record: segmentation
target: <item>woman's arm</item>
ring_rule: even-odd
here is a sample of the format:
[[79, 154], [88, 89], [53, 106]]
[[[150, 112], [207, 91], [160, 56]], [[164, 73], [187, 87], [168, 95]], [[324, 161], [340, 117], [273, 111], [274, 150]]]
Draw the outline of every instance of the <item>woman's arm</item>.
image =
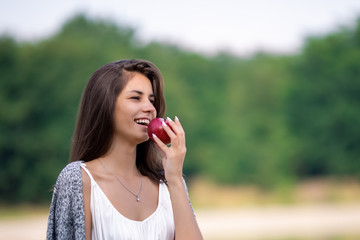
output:
[[175, 239], [202, 239], [201, 233], [189, 201], [185, 187], [184, 182], [182, 181], [174, 182], [168, 185], [173, 209], [175, 226]]
[[167, 181], [174, 215], [175, 229], [175, 240], [184, 239], [188, 240], [197, 239], [202, 239], [201, 233], [191, 207], [182, 175], [182, 170], [186, 152], [185, 139], [185, 133], [177, 117], [175, 117], [175, 122], [168, 118], [168, 124], [172, 127], [172, 131], [168, 125], [163, 125], [163, 127], [171, 139], [171, 147], [167, 147], [161, 140], [154, 136], [154, 139], [160, 149], [162, 155], [163, 165], [165, 172], [165, 177]]

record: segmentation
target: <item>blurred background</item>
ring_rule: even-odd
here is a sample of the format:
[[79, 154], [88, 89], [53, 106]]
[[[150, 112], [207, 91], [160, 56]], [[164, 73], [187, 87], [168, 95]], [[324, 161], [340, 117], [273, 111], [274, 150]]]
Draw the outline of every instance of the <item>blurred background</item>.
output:
[[[65, 0], [60, 3], [48, 1], [0, 1], [0, 239], [43, 239], [45, 235], [48, 209], [51, 199], [51, 189], [60, 171], [68, 162], [69, 150], [79, 102], [83, 88], [92, 73], [106, 63], [120, 59], [142, 58], [154, 62], [161, 70], [165, 79], [165, 91], [167, 103], [167, 116], [178, 116], [186, 130], [188, 151], [184, 169], [192, 200], [205, 239], [360, 239], [360, 2], [348, 0], [289, 1], [281, 0], [259, 1], [190, 1], [172, 2], [163, 0], [145, 1], [106, 1]], [[25, 229], [26, 237], [22, 236], [18, 228]]]

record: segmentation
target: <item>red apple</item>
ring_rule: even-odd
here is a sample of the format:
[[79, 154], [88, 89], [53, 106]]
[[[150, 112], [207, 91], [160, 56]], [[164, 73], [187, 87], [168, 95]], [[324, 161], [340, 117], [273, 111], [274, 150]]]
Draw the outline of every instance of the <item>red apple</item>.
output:
[[[153, 140], [154, 141], [152, 134], [155, 134], [163, 143], [167, 145], [171, 143], [171, 141], [165, 130], [163, 128], [162, 123], [166, 121], [162, 118], [155, 118], [153, 119], [152, 119], [147, 127], [148, 134], [149, 138]], [[170, 127], [171, 129], [170, 125], [166, 124]]]

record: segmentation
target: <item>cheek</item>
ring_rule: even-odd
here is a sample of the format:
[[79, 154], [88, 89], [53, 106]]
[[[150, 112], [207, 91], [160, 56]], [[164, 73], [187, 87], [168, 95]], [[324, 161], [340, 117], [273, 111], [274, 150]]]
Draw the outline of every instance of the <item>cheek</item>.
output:
[[124, 124], [124, 123], [129, 117], [129, 112], [127, 108], [126, 110], [126, 106], [117, 105], [115, 108], [114, 116], [115, 124], [119, 124], [120, 123]]
[[114, 118], [114, 128], [118, 130], [123, 126], [124, 126], [124, 120], [121, 114], [115, 113]]
[[126, 103], [123, 101], [118, 101], [120, 102], [116, 104], [115, 109], [115, 114], [119, 116], [120, 117], [128, 115], [132, 113], [134, 108], [134, 107], [131, 102], [126, 102]]

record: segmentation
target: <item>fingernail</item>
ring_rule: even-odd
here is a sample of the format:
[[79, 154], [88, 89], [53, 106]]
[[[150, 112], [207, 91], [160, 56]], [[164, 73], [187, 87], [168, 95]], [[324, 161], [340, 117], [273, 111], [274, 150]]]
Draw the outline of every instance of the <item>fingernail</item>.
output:
[[157, 137], [153, 132], [152, 134], [153, 138], [157, 138]]
[[162, 122], [162, 124], [164, 127], [168, 125], [164, 122]]
[[175, 120], [178, 121], [179, 121], [178, 117], [176, 116], [175, 115]]
[[172, 122], [171, 118], [167, 117], [167, 120], [171, 122]]

